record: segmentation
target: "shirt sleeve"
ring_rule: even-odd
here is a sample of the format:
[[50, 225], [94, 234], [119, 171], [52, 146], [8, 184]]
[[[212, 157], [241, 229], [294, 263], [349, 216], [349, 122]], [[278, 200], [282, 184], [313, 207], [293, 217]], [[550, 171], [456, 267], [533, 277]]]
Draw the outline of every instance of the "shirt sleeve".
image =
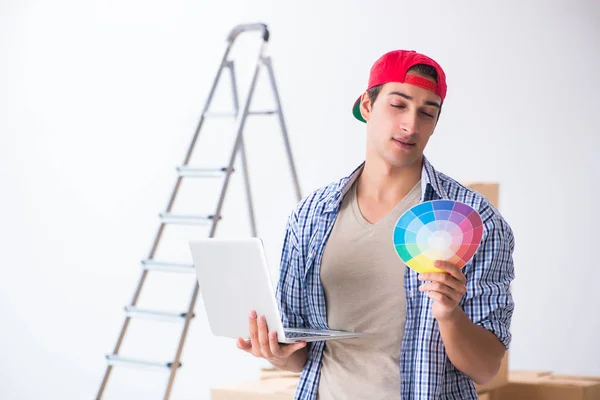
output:
[[513, 253], [514, 249], [514, 237], [510, 227], [497, 211], [493, 211], [489, 217], [484, 221], [484, 231], [481, 244], [473, 259], [470, 267], [465, 273], [467, 280], [467, 291], [463, 299], [463, 310], [474, 323], [487, 329], [496, 335], [507, 350], [511, 341], [510, 325], [514, 307], [513, 298], [510, 289], [510, 285], [514, 277]]
[[296, 217], [293, 213], [289, 218], [287, 223], [282, 252], [280, 266], [280, 273], [276, 291], [276, 295], [282, 319], [283, 326], [287, 328], [301, 328], [308, 327], [307, 320], [307, 305], [306, 292], [301, 280], [300, 266], [302, 265], [298, 244], [298, 226]]

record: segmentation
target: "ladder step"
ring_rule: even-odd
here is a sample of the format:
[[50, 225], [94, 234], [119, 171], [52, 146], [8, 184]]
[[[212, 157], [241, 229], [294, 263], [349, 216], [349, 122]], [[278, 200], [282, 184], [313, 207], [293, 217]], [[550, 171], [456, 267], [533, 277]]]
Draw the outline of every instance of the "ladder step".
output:
[[[234, 112], [206, 112], [208, 113], [204, 113], [205, 117], [237, 117], [238, 114]], [[277, 110], [263, 110], [259, 111], [250, 111], [249, 110], [248, 115], [271, 115], [275, 114], [279, 111]]]
[[193, 264], [180, 263], [170, 262], [162, 262], [148, 259], [141, 262], [144, 270], [150, 270], [170, 272], [185, 273], [191, 273], [195, 272]]
[[[158, 320], [169, 321], [180, 321], [185, 320], [187, 313], [170, 312], [150, 310], [146, 309], [142, 309], [135, 306], [125, 306], [125, 312], [128, 317], [137, 318], [141, 318]], [[195, 316], [192, 314], [192, 318]]]
[[[111, 355], [106, 355], [107, 363], [114, 366], [123, 366], [133, 368], [142, 368], [169, 369], [173, 366], [173, 362], [158, 362], [139, 359], [127, 358], [119, 356], [114, 354], [109, 354]], [[179, 363], [177, 367], [181, 367], [183, 363]]]
[[171, 224], [194, 225], [203, 225], [208, 223], [214, 219], [214, 215], [208, 215], [204, 216], [200, 215], [191, 215], [173, 214], [169, 212], [164, 212], [160, 214], [161, 222], [165, 224]]
[[266, 110], [262, 111], [252, 111], [248, 113], [251, 115], [269, 115], [276, 114], [277, 112], [277, 110]]
[[[179, 176], [186, 177], [219, 177], [226, 173], [227, 169], [226, 167], [218, 168], [200, 168], [185, 166], [178, 166], [177, 169]], [[234, 171], [232, 168], [232, 172]]]

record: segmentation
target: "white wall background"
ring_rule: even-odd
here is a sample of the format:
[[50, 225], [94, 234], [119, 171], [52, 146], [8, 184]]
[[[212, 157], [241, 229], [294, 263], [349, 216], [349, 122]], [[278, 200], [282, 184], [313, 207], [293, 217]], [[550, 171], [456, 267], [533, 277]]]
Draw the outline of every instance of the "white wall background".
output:
[[[0, 255], [0, 398], [5, 399], [79, 399], [95, 397], [104, 369], [104, 354], [112, 350], [123, 319], [122, 307], [129, 301], [139, 275], [139, 260], [145, 258], [175, 179], [175, 166], [181, 163], [224, 48], [227, 32], [238, 23], [264, 21], [273, 32], [270, 47], [304, 194], [352, 171], [364, 154], [364, 126], [351, 118], [351, 104], [364, 88], [370, 66], [379, 55], [394, 48], [412, 48], [433, 56], [447, 70], [449, 91], [442, 118], [426, 153], [437, 168], [461, 180], [499, 181], [501, 185], [501, 210], [517, 234], [515, 304], [510, 368], [541, 369], [573, 374], [600, 375], [600, 332], [597, 185], [600, 176], [598, 114], [600, 83], [600, 3], [593, 1], [505, 1], [499, 2], [315, 1], [287, 2], [265, 1], [67, 1], [3, 0], [0, 4]], [[275, 274], [285, 219], [295, 202], [276, 124], [255, 120], [248, 125], [248, 147], [260, 233], [265, 238]], [[238, 351], [232, 341], [211, 337], [199, 301], [173, 394], [175, 399], [207, 399], [210, 386], [255, 378], [262, 363]], [[167, 323], [133, 323], [122, 350], [126, 355], [169, 360], [178, 330]], [[115, 369], [105, 398], [160, 398], [167, 374]], [[140, 304], [182, 310], [192, 287], [193, 276], [172, 278], [154, 272]], [[219, 235], [248, 234], [244, 204], [239, 179], [234, 179]], [[205, 235], [206, 230], [170, 230], [162, 255], [186, 256], [185, 238]], [[199, 214], [208, 203], [199, 185], [182, 205]], [[213, 138], [225, 152], [226, 126], [214, 125]], [[260, 85], [256, 109], [268, 102]], [[201, 146], [216, 159], [215, 147]], [[226, 95], [215, 103], [225, 108]], [[242, 60], [252, 53], [239, 51]], [[250, 70], [237, 67], [245, 77]]]

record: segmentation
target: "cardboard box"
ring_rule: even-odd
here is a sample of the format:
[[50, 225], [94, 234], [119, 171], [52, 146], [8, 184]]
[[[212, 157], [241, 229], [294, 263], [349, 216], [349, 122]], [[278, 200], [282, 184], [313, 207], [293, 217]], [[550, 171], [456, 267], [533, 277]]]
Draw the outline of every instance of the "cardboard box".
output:
[[281, 370], [274, 368], [265, 367], [260, 369], [259, 374], [259, 379], [262, 380], [282, 378], [294, 378], [298, 380], [302, 373], [290, 372]]
[[246, 382], [220, 387], [215, 387], [211, 389], [210, 400], [293, 400], [298, 380], [297, 378], [277, 378], [273, 377], [266, 380], [261, 380], [253, 382]]
[[508, 383], [508, 375], [509, 377], [508, 364], [509, 352], [506, 352], [504, 357], [502, 361], [498, 372], [496, 376], [489, 382], [484, 385], [475, 384], [475, 387], [478, 393], [485, 393], [504, 386]]
[[[491, 182], [463, 182], [464, 185], [476, 191], [484, 196], [491, 202], [493, 206], [499, 209], [499, 184]], [[508, 381], [508, 359], [509, 355], [507, 351], [503, 359], [497, 375], [491, 381], [484, 385], [480, 385], [474, 384], [478, 393], [485, 393], [506, 385]]]
[[512, 371], [509, 375], [509, 384], [503, 387], [490, 393], [490, 400], [596, 400], [600, 399], [600, 377], [583, 377], [577, 376], [555, 375], [546, 371], [542, 372], [528, 371]]
[[[505, 386], [508, 382], [508, 351], [504, 357], [498, 373], [491, 381], [484, 385], [479, 385], [475, 384], [475, 387], [478, 393], [483, 394]], [[300, 376], [300, 373], [296, 373], [279, 370], [275, 368], [261, 368], [259, 374], [259, 380], [268, 380], [284, 378], [298, 380]], [[530, 376], [538, 376], [539, 373], [530, 372]], [[550, 375], [550, 372], [546, 373]]]
[[499, 208], [499, 184], [491, 182], [463, 182], [464, 185], [478, 192], [488, 199], [498, 210]]
[[525, 370], [521, 371], [511, 371], [509, 374], [509, 381], [529, 381], [534, 380], [539, 378], [553, 375], [551, 371], [532, 371]]

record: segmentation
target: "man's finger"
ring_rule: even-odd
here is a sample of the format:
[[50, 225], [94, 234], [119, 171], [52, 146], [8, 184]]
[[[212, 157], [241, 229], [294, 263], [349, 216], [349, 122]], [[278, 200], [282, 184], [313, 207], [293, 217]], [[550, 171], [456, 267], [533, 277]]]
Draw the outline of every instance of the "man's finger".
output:
[[[426, 274], [420, 274], [418, 279], [422, 281], [428, 281], [437, 283], [439, 285], [447, 286], [462, 296], [466, 293], [466, 287], [465, 283], [459, 281], [453, 277], [447, 274], [433, 273]], [[426, 284], [419, 286], [422, 287], [428, 284]], [[435, 287], [439, 287], [436, 284]]]
[[458, 267], [451, 263], [447, 261], [440, 260], [436, 260], [434, 264], [437, 268], [441, 269], [447, 272], [453, 277], [459, 281], [462, 282], [466, 282], [466, 278], [462, 272]]
[[243, 338], [239, 337], [238, 336], [236, 343], [237, 347], [242, 350], [249, 352], [252, 348], [252, 345], [250, 340], [244, 340]]
[[269, 340], [268, 335], [268, 330], [265, 316], [261, 315], [258, 319], [258, 339], [262, 356], [265, 358], [269, 358], [274, 357], [270, 350]]
[[281, 344], [278, 342], [277, 333], [275, 332], [269, 332], [269, 340], [271, 353], [278, 358], [286, 358], [290, 356], [290, 355], [306, 346], [306, 342], [300, 342], [292, 344]]
[[282, 357], [289, 357], [290, 355], [303, 348], [307, 346], [307, 342], [298, 342], [300, 343], [290, 344], [285, 346], [282, 350]]
[[251, 345], [251, 347], [255, 356], [258, 356], [260, 352], [260, 345], [259, 341], [258, 332], [257, 315], [254, 310], [250, 312], [249, 319], [249, 330]]
[[429, 291], [427, 294], [431, 299], [440, 304], [447, 306], [453, 306], [453, 300], [446, 295], [442, 293], [435, 291]]
[[269, 335], [269, 345], [271, 353], [276, 357], [282, 357], [281, 347], [278, 341], [277, 332], [273, 331], [274, 332], [269, 332], [268, 337]]
[[441, 283], [437, 282], [429, 282], [424, 284], [419, 287], [419, 291], [426, 292], [437, 292], [444, 295], [455, 302], [459, 302], [464, 294], [463, 292], [460, 292], [451, 287]]

